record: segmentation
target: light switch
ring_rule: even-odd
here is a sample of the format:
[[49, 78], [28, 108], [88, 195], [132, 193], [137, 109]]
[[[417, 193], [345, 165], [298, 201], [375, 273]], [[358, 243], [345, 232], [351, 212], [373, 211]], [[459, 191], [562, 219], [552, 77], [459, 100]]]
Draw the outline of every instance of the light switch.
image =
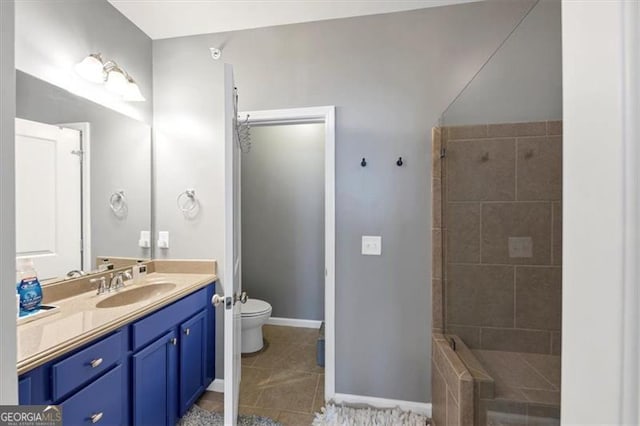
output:
[[160, 230], [158, 239], [157, 244], [159, 248], [168, 249], [169, 247], [169, 232], [167, 231], [161, 231]]
[[533, 243], [531, 237], [508, 237], [508, 249], [510, 258], [529, 258], [533, 257]]
[[381, 246], [382, 248], [381, 236], [362, 236], [362, 255], [381, 255]]

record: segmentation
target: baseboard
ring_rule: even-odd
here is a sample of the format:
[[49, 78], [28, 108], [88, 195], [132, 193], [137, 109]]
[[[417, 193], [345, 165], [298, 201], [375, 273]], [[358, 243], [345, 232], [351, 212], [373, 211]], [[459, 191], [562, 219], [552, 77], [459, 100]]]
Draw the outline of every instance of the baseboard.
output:
[[220, 393], [224, 393], [224, 380], [222, 379], [215, 379], [207, 388], [208, 391], [218, 392]]
[[366, 404], [378, 408], [395, 408], [397, 407], [405, 411], [409, 411], [425, 415], [431, 418], [432, 412], [432, 404], [428, 403], [416, 402], [381, 398], [358, 395], [335, 393], [333, 399], [334, 403], [357, 404]]
[[305, 328], [312, 328], [319, 329], [323, 321], [286, 318], [272, 317], [268, 319], [267, 324], [271, 325], [282, 326], [296, 327]]

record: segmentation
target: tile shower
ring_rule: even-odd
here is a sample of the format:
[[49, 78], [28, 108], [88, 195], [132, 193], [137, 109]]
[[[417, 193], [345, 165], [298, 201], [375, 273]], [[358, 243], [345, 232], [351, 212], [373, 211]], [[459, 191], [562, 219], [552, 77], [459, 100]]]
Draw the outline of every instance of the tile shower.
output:
[[469, 419], [475, 424], [530, 424], [542, 421], [546, 424], [558, 423], [560, 399], [561, 285], [562, 242], [562, 121], [542, 121], [441, 127], [433, 129], [433, 278], [433, 368], [434, 424], [470, 424]]

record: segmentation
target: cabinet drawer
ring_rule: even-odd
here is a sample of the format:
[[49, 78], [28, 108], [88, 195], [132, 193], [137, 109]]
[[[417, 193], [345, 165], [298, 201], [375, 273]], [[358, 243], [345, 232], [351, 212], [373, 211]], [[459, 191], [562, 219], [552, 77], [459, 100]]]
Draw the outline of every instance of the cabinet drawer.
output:
[[183, 298], [143, 319], [136, 322], [132, 325], [132, 332], [133, 350], [136, 351], [167, 332], [171, 328], [176, 326], [180, 323], [206, 307], [208, 302], [207, 298], [206, 287], [192, 294]]
[[113, 335], [102, 340], [59, 362], [52, 365], [52, 399], [55, 401], [60, 399], [78, 387], [94, 378], [114, 365], [119, 362], [126, 350], [123, 343], [122, 331], [118, 331]]
[[121, 425], [125, 423], [126, 416], [123, 410], [122, 392], [126, 384], [123, 365], [118, 366], [62, 403], [62, 408], [63, 424], [68, 425]]

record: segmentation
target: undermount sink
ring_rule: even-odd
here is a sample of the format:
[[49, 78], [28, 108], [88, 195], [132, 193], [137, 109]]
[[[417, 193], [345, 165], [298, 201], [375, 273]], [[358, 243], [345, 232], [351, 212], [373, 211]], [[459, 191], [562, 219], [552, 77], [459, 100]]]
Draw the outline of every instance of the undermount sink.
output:
[[150, 298], [152, 298], [173, 290], [177, 285], [173, 283], [156, 283], [144, 286], [123, 291], [108, 297], [96, 304], [96, 308], [110, 308], [122, 306], [140, 302]]

